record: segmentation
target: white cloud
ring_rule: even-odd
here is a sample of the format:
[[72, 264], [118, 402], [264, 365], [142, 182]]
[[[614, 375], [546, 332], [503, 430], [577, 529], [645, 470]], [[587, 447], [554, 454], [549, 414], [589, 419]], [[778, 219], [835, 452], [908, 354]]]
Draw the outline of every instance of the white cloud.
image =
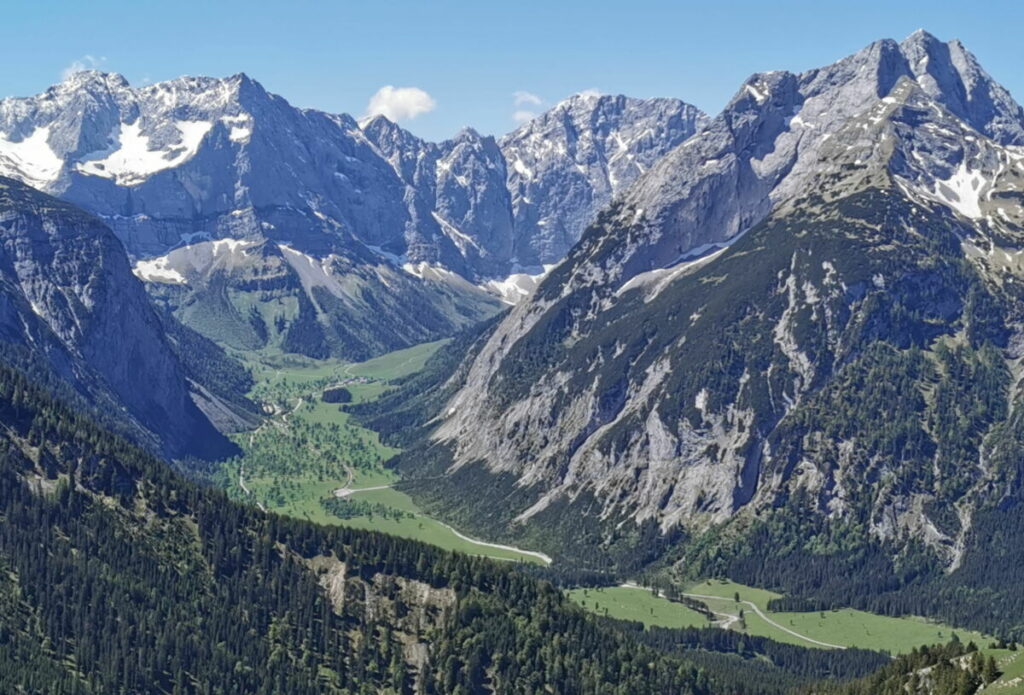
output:
[[537, 116], [536, 112], [528, 110], [516, 110], [513, 115], [513, 120], [517, 123], [521, 124], [531, 120]]
[[365, 117], [371, 117], [377, 115], [382, 115], [395, 122], [415, 118], [422, 114], [432, 111], [436, 108], [436, 101], [424, 90], [414, 87], [395, 87], [391, 85], [386, 85], [378, 90], [370, 99], [366, 109]]
[[96, 57], [92, 55], [87, 54], [74, 60], [66, 67], [61, 71], [61, 79], [65, 80], [77, 73], [85, 70], [98, 69], [106, 63], [107, 59], [105, 56]]
[[544, 102], [540, 97], [533, 93], [521, 90], [513, 93], [515, 106], [530, 105], [540, 105]]
[[540, 106], [545, 102], [542, 98], [531, 92], [523, 90], [513, 92], [513, 98], [515, 109], [512, 116], [513, 120], [518, 124], [523, 124], [535, 118], [538, 114], [536, 110], [530, 107]]

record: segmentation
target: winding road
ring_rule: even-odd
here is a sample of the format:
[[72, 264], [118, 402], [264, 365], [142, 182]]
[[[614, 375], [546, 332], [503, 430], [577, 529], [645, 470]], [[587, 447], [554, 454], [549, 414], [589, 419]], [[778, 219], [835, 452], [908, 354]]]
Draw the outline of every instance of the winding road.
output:
[[345, 486], [337, 489], [333, 491], [334, 496], [338, 498], [345, 498], [355, 493], [393, 488], [392, 484], [383, 485], [354, 489], [350, 487], [352, 480], [351, 473], [349, 479]]
[[460, 539], [480, 546], [485, 547], [514, 552], [519, 554], [536, 558], [540, 560], [546, 565], [550, 565], [553, 562], [551, 557], [541, 552], [525, 550], [518, 547], [484, 541], [467, 536], [444, 522], [436, 521], [451, 532]]
[[[546, 565], [550, 565], [553, 561], [551, 557], [544, 553], [537, 551], [531, 551], [508, 545], [489, 542], [467, 536], [451, 526], [436, 519], [431, 519], [462, 540], [482, 547], [513, 552], [538, 559]], [[348, 468], [349, 479], [345, 486], [333, 491], [334, 496], [340, 498], [346, 498], [356, 493], [393, 488], [392, 484], [353, 489], [349, 487], [352, 481], [353, 472]]]
[[[238, 483], [241, 490], [247, 495], [251, 497], [254, 495], [244, 482], [244, 465], [239, 465], [239, 474]], [[256, 500], [255, 504], [262, 512], [266, 513], [268, 511], [260, 501]]]
[[[552, 564], [552, 558], [543, 552], [526, 550], [513, 546], [485, 541], [467, 536], [451, 526], [435, 519], [431, 519], [445, 528], [461, 540], [481, 547], [510, 552], [538, 559], [546, 565]], [[389, 484], [360, 488], [351, 488], [355, 478], [355, 472], [348, 464], [343, 463], [347, 478], [343, 485], [332, 492], [336, 498], [345, 498], [357, 493], [393, 488], [393, 484]], [[305, 402], [304, 398], [300, 397], [294, 407], [283, 414], [279, 419], [269, 418], [258, 428], [250, 433], [250, 446], [256, 435], [265, 427], [269, 425], [279, 428], [287, 427], [289, 417], [299, 409]], [[244, 466], [240, 465], [238, 482], [240, 487], [247, 496], [254, 497], [244, 480]], [[342, 373], [345, 377], [355, 378], [350, 370], [360, 363], [347, 364]], [[400, 364], [400, 368], [418, 357], [414, 354]], [[257, 500], [256, 505], [266, 513], [266, 508]]]

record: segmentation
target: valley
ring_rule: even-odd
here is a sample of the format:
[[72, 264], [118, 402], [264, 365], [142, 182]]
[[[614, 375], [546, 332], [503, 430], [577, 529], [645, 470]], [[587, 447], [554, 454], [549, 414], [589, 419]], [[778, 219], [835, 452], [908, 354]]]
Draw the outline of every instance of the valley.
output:
[[[274, 512], [322, 524], [376, 531], [418, 540], [446, 549], [506, 561], [551, 564], [551, 558], [542, 553], [475, 539], [426, 514], [401, 487], [401, 475], [382, 464], [400, 450], [383, 443], [377, 433], [358, 424], [341, 404], [326, 402], [323, 393], [345, 388], [354, 404], [373, 401], [418, 371], [448, 341], [437, 341], [386, 354], [361, 363], [303, 358], [293, 355], [244, 357], [256, 380], [250, 396], [273, 414], [257, 431], [235, 435], [244, 455], [224, 462], [218, 479], [232, 497]], [[824, 649], [858, 648], [900, 654], [925, 645], [943, 644], [954, 639], [981, 645], [991, 643], [991, 636], [916, 617], [889, 617], [849, 608], [808, 612], [773, 612], [768, 604], [782, 595], [727, 580], [711, 579], [686, 585], [680, 595], [700, 602], [715, 618], [632, 582], [610, 587], [567, 589], [569, 599], [596, 615], [666, 628], [718, 627], [801, 647]]]
[[392, 387], [389, 383], [415, 373], [445, 341], [439, 341], [393, 352], [359, 363], [330, 360], [314, 360], [295, 355], [245, 355], [243, 359], [254, 375], [255, 384], [249, 396], [271, 414], [258, 430], [233, 435], [243, 454], [223, 462], [215, 480], [234, 498], [270, 511], [317, 523], [377, 531], [429, 543], [445, 549], [507, 561], [550, 564], [550, 558], [544, 554], [471, 538], [450, 526], [424, 514], [407, 494], [394, 487], [401, 478], [381, 464], [399, 451], [380, 442], [379, 435], [354, 423], [342, 404], [323, 401], [324, 390], [345, 389], [352, 404], [373, 400]]

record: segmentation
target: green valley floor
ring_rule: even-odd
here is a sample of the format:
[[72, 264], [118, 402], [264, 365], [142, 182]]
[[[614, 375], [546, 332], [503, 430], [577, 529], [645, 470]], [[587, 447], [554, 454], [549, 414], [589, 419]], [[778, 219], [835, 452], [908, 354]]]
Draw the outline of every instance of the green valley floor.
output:
[[271, 414], [260, 429], [235, 436], [244, 455], [224, 462], [218, 479], [235, 498], [248, 500], [267, 510], [326, 524], [341, 524], [421, 540], [446, 549], [503, 560], [550, 564], [550, 559], [544, 554], [474, 539], [423, 513], [408, 495], [392, 487], [399, 478], [381, 464], [398, 451], [382, 443], [377, 434], [356, 424], [340, 404], [324, 401], [324, 391], [345, 390], [352, 404], [374, 399], [391, 387], [389, 382], [420, 370], [443, 342], [434, 342], [387, 354], [362, 363], [314, 360], [293, 356], [244, 356], [257, 381], [250, 395]]
[[[576, 589], [569, 592], [570, 597], [588, 610], [613, 618], [638, 621], [648, 625], [674, 628], [718, 626], [804, 647], [831, 649], [853, 647], [885, 651], [894, 654], [903, 653], [924, 645], [942, 644], [957, 639], [984, 647], [992, 642], [992, 637], [912, 616], [895, 618], [847, 608], [834, 610], [807, 612], [773, 612], [768, 610], [768, 601], [781, 595], [766, 590], [722, 580], [708, 580], [683, 588], [681, 595], [698, 601], [714, 615], [714, 620], [680, 602], [671, 600], [662, 593], [630, 583], [616, 587]], [[1016, 653], [1007, 651], [1003, 658]]]

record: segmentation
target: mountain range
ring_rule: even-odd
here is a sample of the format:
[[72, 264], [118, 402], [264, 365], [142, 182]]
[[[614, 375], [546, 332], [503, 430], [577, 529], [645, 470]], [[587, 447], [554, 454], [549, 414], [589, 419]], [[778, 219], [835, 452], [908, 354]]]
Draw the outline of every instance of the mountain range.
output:
[[467, 129], [443, 143], [427, 143], [379, 115], [360, 123], [351, 117], [295, 108], [243, 74], [224, 79], [186, 78], [134, 89], [119, 75], [82, 70], [38, 96], [0, 101], [0, 172], [73, 203], [100, 217], [113, 229], [136, 261], [136, 270], [172, 312], [205, 335], [236, 348], [268, 347], [319, 357], [334, 355], [358, 359], [453, 333], [523, 297], [547, 267], [560, 261], [596, 211], [664, 154], [688, 138], [708, 120], [699, 110], [678, 100], [582, 95], [573, 97], [498, 141]]

